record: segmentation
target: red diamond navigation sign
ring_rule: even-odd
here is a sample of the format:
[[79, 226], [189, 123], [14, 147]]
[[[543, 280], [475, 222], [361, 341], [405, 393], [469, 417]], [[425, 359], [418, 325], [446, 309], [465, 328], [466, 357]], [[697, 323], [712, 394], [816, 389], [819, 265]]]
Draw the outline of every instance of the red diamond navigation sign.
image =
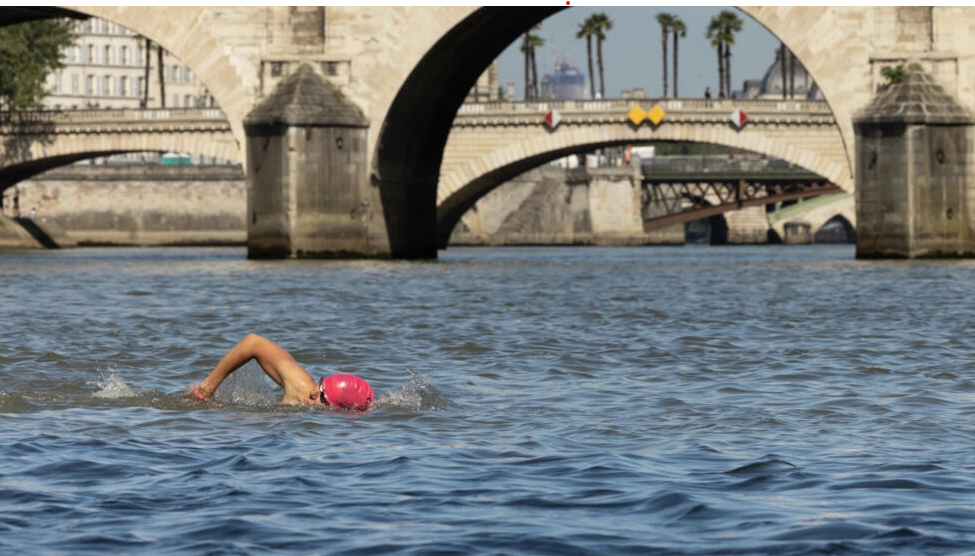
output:
[[740, 129], [744, 125], [748, 119], [747, 114], [739, 108], [731, 112], [730, 119], [733, 124]]
[[561, 121], [561, 116], [559, 112], [553, 109], [554, 110], [549, 111], [544, 118], [545, 123], [547, 124], [550, 129], [554, 129], [558, 126]]

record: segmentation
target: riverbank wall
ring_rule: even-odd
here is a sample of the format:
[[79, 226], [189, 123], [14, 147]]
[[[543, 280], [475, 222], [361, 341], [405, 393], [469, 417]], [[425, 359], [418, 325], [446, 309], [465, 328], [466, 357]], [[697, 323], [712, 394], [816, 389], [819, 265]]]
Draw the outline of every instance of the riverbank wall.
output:
[[[52, 170], [5, 191], [5, 216], [12, 216], [11, 196], [17, 195], [20, 217], [34, 209], [39, 220], [48, 221], [64, 230], [78, 246], [246, 245], [246, 184], [240, 166], [145, 166], [73, 165]], [[543, 167], [522, 174], [487, 194], [458, 222], [450, 238], [449, 245], [683, 245], [684, 237], [683, 224], [653, 232], [642, 231], [640, 172], [628, 167], [562, 169], [557, 167]], [[17, 230], [0, 231], [0, 245], [17, 243], [24, 238]]]

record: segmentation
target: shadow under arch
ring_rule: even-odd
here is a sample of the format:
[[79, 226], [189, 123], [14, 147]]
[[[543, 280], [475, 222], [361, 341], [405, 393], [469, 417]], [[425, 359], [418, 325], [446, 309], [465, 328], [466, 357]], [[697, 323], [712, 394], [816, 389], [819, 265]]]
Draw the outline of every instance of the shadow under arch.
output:
[[371, 180], [379, 187], [392, 256], [396, 258], [435, 258], [437, 251], [437, 189], [444, 148], [457, 111], [470, 89], [489, 64], [522, 33], [565, 7], [504, 7], [480, 7], [441, 37], [423, 57], [403, 83], [391, 105], [378, 137]]
[[451, 195], [436, 207], [436, 235], [438, 248], [443, 249], [447, 247], [451, 233], [464, 214], [477, 203], [477, 201], [499, 186], [525, 172], [569, 155], [581, 153], [598, 147], [613, 146], [605, 143], [594, 143], [586, 145], [577, 145], [528, 157], [494, 169], [476, 178], [461, 189]]
[[849, 220], [841, 214], [838, 214], [829, 219], [813, 232], [813, 243], [819, 244], [824, 243], [856, 243], [856, 232], [855, 228]]
[[5, 167], [0, 171], [0, 192], [20, 182], [52, 169], [87, 159], [139, 151], [113, 150], [109, 151], [76, 153], [64, 154], [23, 162]]
[[[89, 151], [57, 155], [11, 165], [0, 169], [0, 193], [22, 181], [30, 179], [52, 169], [69, 165], [84, 160], [122, 154], [146, 152], [170, 152], [165, 150], [155, 151], [150, 151], [143, 149], [121, 149], [117, 150]], [[208, 153], [193, 153], [208, 156]]]
[[[729, 225], [724, 213], [720, 213], [684, 223], [685, 243], [703, 243], [709, 245], [728, 245]], [[705, 207], [714, 206], [708, 200], [701, 197], [695, 197], [688, 199], [695, 204]]]

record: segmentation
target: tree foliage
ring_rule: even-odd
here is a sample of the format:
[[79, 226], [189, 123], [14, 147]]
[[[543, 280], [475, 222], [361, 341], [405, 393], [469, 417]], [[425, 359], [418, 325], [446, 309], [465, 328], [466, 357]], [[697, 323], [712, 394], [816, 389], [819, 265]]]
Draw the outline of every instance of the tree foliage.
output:
[[711, 41], [711, 45], [716, 48], [718, 57], [719, 85], [719, 97], [732, 94], [731, 80], [730, 47], [735, 44], [735, 33], [740, 32], [744, 23], [735, 12], [724, 10], [717, 15], [712, 17], [706, 32], [706, 37]]
[[678, 39], [686, 37], [686, 25], [677, 15], [673, 15], [671, 22], [670, 29], [673, 36], [673, 95], [676, 99], [678, 96]]
[[605, 89], [603, 55], [602, 47], [603, 41], [607, 39], [606, 32], [613, 28], [614, 22], [604, 13], [594, 13], [591, 17], [593, 32], [597, 39], [597, 59], [600, 82], [600, 96], [605, 99]]
[[544, 46], [545, 40], [534, 32], [540, 30], [540, 24], [533, 27], [530, 31], [526, 31], [523, 37], [523, 41], [521, 51], [525, 56], [525, 100], [536, 99], [541, 97], [538, 84], [538, 80], [536, 56], [536, 50]]
[[576, 34], [576, 38], [585, 38], [587, 46], [588, 70], [590, 85], [590, 98], [595, 98], [595, 78], [593, 69], [592, 46], [592, 38], [596, 33], [595, 23], [591, 17], [584, 20], [583, 24], [579, 24], [579, 28]]
[[44, 82], [50, 73], [62, 68], [61, 56], [64, 49], [72, 45], [75, 39], [70, 21], [65, 19], [47, 19], [0, 27], [0, 109], [15, 112], [40, 107], [45, 95]]
[[668, 68], [667, 45], [669, 34], [674, 22], [674, 16], [663, 12], [656, 14], [656, 19], [661, 29], [662, 56], [663, 60], [662, 68], [663, 72], [662, 77], [662, 96], [667, 98], [668, 92]]
[[881, 70], [881, 74], [886, 80], [888, 85], [898, 83], [902, 81], [906, 73], [903, 63], [893, 67], [889, 66], [884, 66]]

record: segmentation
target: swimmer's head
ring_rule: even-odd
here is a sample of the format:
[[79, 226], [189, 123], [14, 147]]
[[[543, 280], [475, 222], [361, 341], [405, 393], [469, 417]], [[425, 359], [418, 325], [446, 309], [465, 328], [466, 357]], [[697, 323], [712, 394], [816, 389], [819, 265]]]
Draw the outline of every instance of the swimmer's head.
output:
[[341, 409], [361, 411], [366, 411], [372, 403], [374, 395], [369, 383], [360, 377], [350, 374], [337, 374], [322, 378], [320, 387], [322, 403]]

